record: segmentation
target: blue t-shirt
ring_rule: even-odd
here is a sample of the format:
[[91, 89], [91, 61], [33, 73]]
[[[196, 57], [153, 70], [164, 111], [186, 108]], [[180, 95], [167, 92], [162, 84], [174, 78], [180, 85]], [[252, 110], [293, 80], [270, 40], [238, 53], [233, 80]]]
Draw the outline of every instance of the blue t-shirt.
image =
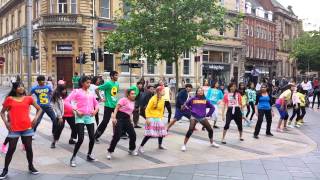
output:
[[42, 86], [36, 85], [38, 86], [33, 87], [31, 91], [31, 94], [35, 94], [37, 97], [37, 104], [40, 106], [46, 106], [50, 105], [50, 100], [51, 102], [50, 96], [52, 92], [52, 91], [51, 87], [46, 85]]
[[258, 109], [266, 110], [270, 110], [271, 109], [270, 100], [270, 96], [266, 95], [268, 96], [260, 96], [258, 100]]
[[207, 100], [209, 100], [211, 104], [215, 105], [219, 104], [217, 103], [222, 100], [224, 96], [223, 95], [222, 91], [219, 89], [210, 88], [208, 91], [207, 96], [206, 95]]

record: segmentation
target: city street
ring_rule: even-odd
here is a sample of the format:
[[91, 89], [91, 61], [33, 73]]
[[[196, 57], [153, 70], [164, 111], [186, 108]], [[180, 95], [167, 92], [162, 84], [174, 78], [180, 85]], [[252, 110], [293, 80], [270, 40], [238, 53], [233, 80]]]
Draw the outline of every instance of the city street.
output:
[[[88, 143], [88, 137], [84, 141], [77, 159], [78, 166], [74, 169], [69, 166], [73, 146], [68, 144], [71, 129], [66, 125], [56, 149], [50, 149], [51, 137], [51, 123], [46, 114], [40, 126], [33, 144], [34, 150], [34, 164], [39, 170], [41, 174], [36, 176], [30, 175], [27, 171], [27, 161], [20, 145], [18, 146], [9, 170], [9, 178], [15, 180], [35, 179], [39, 180], [60, 179], [66, 180], [81, 179], [97, 180], [102, 179], [154, 180], [159, 179], [185, 180], [240, 179], [272, 179], [307, 179], [320, 179], [320, 152], [318, 146], [320, 142], [320, 136], [318, 118], [320, 110], [308, 110], [305, 126], [299, 129], [292, 129], [287, 133], [278, 133], [273, 131], [275, 137], [265, 137], [263, 127], [259, 140], [252, 138], [253, 127], [244, 127], [244, 142], [240, 142], [235, 124], [234, 123], [227, 135], [227, 144], [217, 149], [209, 146], [206, 131], [196, 131], [189, 142], [186, 153], [180, 151], [184, 136], [189, 125], [186, 119], [176, 125], [164, 140], [164, 144], [169, 150], [157, 150], [157, 140], [151, 140], [145, 147], [145, 154], [136, 157], [128, 156], [128, 140], [121, 140], [118, 145], [111, 161], [106, 159], [106, 154], [112, 135], [111, 124], [101, 139], [101, 143], [95, 145], [93, 152], [98, 161], [91, 164], [85, 160]], [[137, 135], [137, 145], [139, 145], [143, 136], [143, 129], [136, 129]], [[2, 143], [7, 134], [7, 130], [1, 125], [0, 138]], [[220, 141], [222, 133], [221, 128], [214, 131], [214, 139]], [[0, 88], [1, 103], [9, 89]], [[3, 166], [5, 155], [1, 155], [1, 166]], [[273, 123], [273, 130], [275, 130], [277, 115]], [[99, 114], [102, 119], [103, 110]], [[223, 126], [223, 122], [219, 122], [219, 126]]]

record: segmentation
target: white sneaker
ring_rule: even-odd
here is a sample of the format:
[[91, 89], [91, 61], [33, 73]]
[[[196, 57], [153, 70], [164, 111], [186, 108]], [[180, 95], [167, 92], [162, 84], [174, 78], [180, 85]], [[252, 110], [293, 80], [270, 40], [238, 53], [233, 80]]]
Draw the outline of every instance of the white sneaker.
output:
[[298, 128], [302, 127], [298, 124], [296, 125], [294, 126]]
[[129, 151], [129, 155], [136, 156], [138, 156], [138, 152], [134, 150], [133, 151]]
[[294, 128], [294, 125], [290, 124], [292, 125], [288, 125], [289, 128]]
[[210, 144], [212, 145], [210, 146], [217, 148], [221, 147], [220, 146], [220, 145], [214, 142]]
[[184, 145], [181, 147], [181, 151], [184, 152], [186, 151], [186, 145]]
[[144, 152], [143, 147], [139, 147], [138, 152], [139, 150], [139, 153], [143, 154], [145, 151]]
[[107, 159], [110, 160], [112, 159], [112, 155], [109, 151], [107, 154]]

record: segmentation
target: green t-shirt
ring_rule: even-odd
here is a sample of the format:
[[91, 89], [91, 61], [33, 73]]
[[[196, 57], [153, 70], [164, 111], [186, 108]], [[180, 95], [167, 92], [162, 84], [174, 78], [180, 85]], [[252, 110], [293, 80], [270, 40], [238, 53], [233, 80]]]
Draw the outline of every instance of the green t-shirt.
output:
[[79, 88], [79, 83], [80, 77], [78, 76], [73, 76], [72, 79], [73, 87], [75, 88]]
[[105, 82], [104, 84], [99, 86], [98, 89], [102, 91], [104, 91], [105, 99], [105, 106], [111, 108], [115, 108], [117, 104], [118, 100], [118, 96], [117, 95], [119, 91], [119, 84], [118, 82], [114, 82], [110, 80], [110, 81]]

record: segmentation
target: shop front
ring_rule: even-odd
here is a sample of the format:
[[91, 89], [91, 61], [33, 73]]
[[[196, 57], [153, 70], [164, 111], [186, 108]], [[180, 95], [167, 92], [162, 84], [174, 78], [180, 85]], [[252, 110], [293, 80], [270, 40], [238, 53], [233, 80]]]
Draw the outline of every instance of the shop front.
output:
[[203, 78], [209, 80], [210, 85], [212, 82], [217, 81], [221, 84], [225, 84], [229, 82], [230, 80], [230, 75], [231, 65], [229, 64], [218, 64], [208, 63], [204, 63], [203, 66]]

